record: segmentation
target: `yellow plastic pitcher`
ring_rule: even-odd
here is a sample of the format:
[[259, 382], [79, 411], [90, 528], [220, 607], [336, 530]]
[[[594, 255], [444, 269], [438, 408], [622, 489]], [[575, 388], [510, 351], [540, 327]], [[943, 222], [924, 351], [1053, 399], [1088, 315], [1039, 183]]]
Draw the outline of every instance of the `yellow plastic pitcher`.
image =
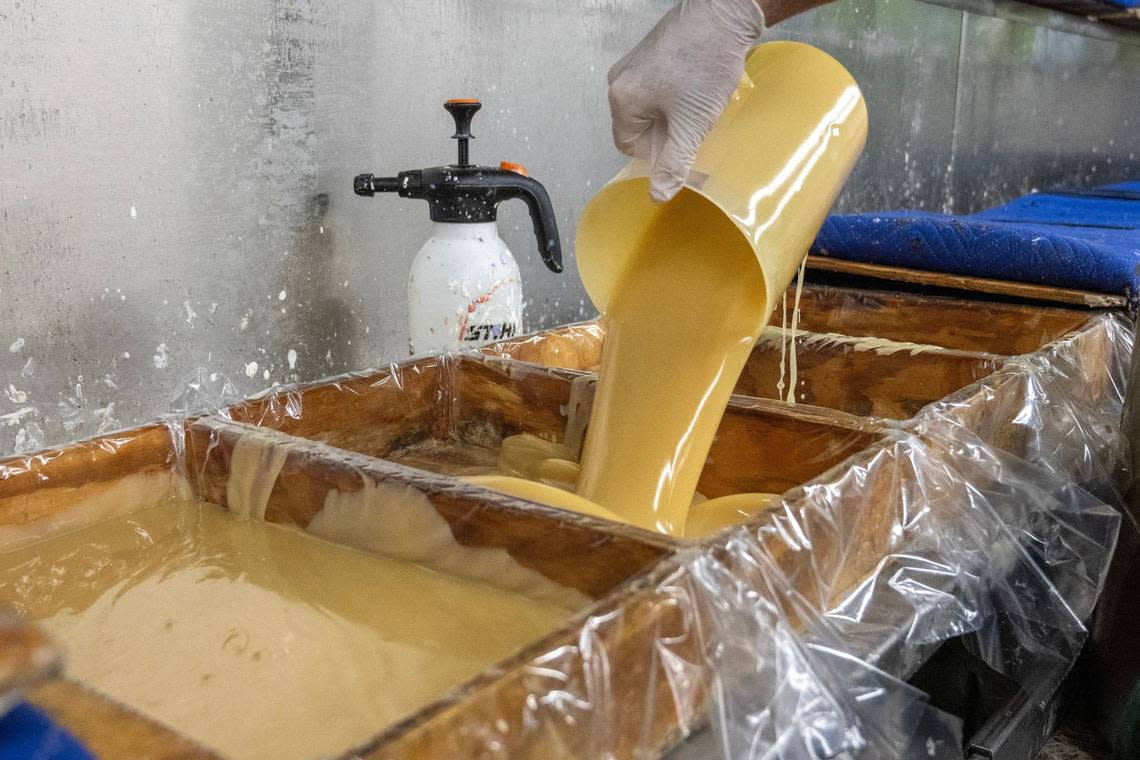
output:
[[669, 204], [655, 204], [649, 200], [648, 163], [635, 159], [590, 200], [577, 229], [576, 258], [585, 289], [607, 321], [607, 340], [582, 461], [577, 493], [639, 525], [680, 536], [698, 479], [731, 391], [776, 300], [784, 293], [863, 148], [867, 129], [866, 107], [856, 83], [840, 63], [816, 48], [795, 42], [773, 42], [756, 47], [746, 62], [746, 80], [700, 149], [685, 187]]

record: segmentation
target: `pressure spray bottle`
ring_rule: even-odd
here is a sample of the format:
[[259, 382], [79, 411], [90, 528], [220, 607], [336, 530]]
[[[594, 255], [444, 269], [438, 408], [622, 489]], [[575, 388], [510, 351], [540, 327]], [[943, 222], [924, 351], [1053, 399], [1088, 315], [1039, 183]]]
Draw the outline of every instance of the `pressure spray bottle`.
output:
[[457, 164], [401, 172], [395, 177], [375, 177], [371, 174], [359, 174], [353, 182], [356, 195], [371, 196], [378, 192], [394, 192], [403, 197], [427, 200], [433, 232], [414, 260], [408, 282], [410, 349], [412, 353], [452, 351], [514, 336], [521, 332], [523, 299], [519, 266], [498, 233], [496, 221], [498, 203], [517, 197], [527, 203], [540, 255], [550, 271], [562, 272], [561, 248], [554, 213], [545, 187], [528, 176], [523, 166], [504, 162], [498, 168], [474, 165], [469, 162], [470, 127], [473, 116], [482, 106], [476, 99], [448, 100], [444, 105], [454, 119], [458, 153]]

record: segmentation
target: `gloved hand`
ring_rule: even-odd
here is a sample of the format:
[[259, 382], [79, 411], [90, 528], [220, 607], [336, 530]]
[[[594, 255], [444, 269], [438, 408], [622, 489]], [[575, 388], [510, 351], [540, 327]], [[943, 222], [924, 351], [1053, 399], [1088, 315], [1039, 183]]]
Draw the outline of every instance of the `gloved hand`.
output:
[[700, 143], [712, 128], [743, 77], [745, 56], [764, 30], [764, 16], [755, 0], [680, 0], [633, 50], [616, 63], [609, 72], [609, 94], [615, 146], [625, 154], [649, 160], [651, 167], [651, 198], [661, 203], [670, 199], [681, 189]]

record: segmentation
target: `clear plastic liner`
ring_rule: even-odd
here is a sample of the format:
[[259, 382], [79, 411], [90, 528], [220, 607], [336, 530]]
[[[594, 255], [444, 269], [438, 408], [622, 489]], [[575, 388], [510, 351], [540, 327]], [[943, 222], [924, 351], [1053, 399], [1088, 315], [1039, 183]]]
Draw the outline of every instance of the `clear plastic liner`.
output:
[[[961, 758], [964, 737], [959, 719], [932, 707], [926, 694], [906, 682], [938, 648], [954, 638], [1039, 704], [1051, 697], [1081, 650], [1117, 538], [1127, 450], [1119, 426], [1133, 336], [1123, 320], [1103, 315], [1087, 328], [1008, 362], [993, 375], [925, 408], [912, 421], [874, 429], [885, 437], [784, 496], [757, 519], [696, 545], [676, 542], [673, 555], [580, 612], [571, 625], [465, 686], [461, 699], [402, 724], [354, 754], [367, 757], [434, 756], [524, 757], [651, 757], [707, 722], [725, 758]], [[226, 378], [202, 373], [192, 379], [167, 424], [184, 467], [186, 421], [196, 415], [216, 415], [375, 455], [369, 448], [396, 445], [404, 432], [451, 431], [462, 420], [485, 420], [488, 398], [515, 410], [527, 424], [563, 424], [559, 394], [533, 391], [540, 382], [564, 383], [557, 371], [489, 361], [477, 373], [504, 372], [515, 384], [452, 385], [465, 357], [430, 357], [308, 386], [279, 388], [236, 406]], [[27, 477], [52, 456], [0, 463], [0, 481]], [[449, 499], [483, 498], [479, 489], [458, 482], [446, 492]], [[360, 436], [331, 436], [327, 424], [337, 418]], [[168, 454], [151, 445], [143, 463], [163, 467]], [[436, 410], [420, 420], [417, 409]]]
[[917, 431], [965, 428], [982, 441], [1072, 480], [1114, 506], [1122, 505], [1122, 486], [1127, 483], [1128, 447], [1120, 428], [1133, 343], [1132, 325], [1118, 315], [1106, 314], [1095, 317], [1085, 329], [1054, 341], [1037, 352], [1012, 358], [1004, 367], [983, 380], [923, 409], [908, 426]]
[[556, 331], [549, 331], [497, 342], [484, 347], [482, 351], [488, 355], [505, 357], [551, 367], [560, 367], [592, 372], [596, 372], [600, 366], [605, 330], [600, 319], [558, 327]]
[[[893, 732], [893, 718], [923, 702], [890, 678], [868, 705], [857, 688], [836, 699], [850, 680], [803, 677], [804, 652], [825, 653], [832, 662], [861, 662], [866, 669], [852, 683], [863, 683], [874, 665], [892, 676], [907, 677], [940, 644], [955, 636], [996, 671], [1014, 679], [1033, 703], [1048, 700], [1072, 666], [1088, 634], [1085, 627], [1104, 583], [1119, 529], [1125, 445], [1119, 425], [1133, 336], [1122, 319], [1103, 315], [1088, 329], [1015, 360], [994, 375], [926, 409], [892, 439], [783, 497], [781, 505], [754, 526], [729, 536], [723, 555], [705, 554], [690, 561], [688, 570], [704, 585], [718, 644], [708, 662], [717, 731], [728, 757], [832, 757], [847, 736], [846, 749], [865, 757], [914, 757], [914, 734]], [[927, 710], [921, 725], [934, 727], [928, 748], [939, 746], [935, 733], [953, 726]], [[786, 620], [812, 620], [802, 638], [787, 635]], [[814, 740], [820, 749], [791, 754], [786, 744], [801, 748]], [[830, 701], [820, 697], [820, 679], [832, 688]], [[772, 599], [791, 597], [799, 604], [781, 606]], [[865, 724], [878, 729], [873, 741], [865, 732]]]
[[[1016, 359], [999, 373], [926, 410], [889, 438], [783, 497], [780, 504], [753, 523], [677, 556], [675, 569], [651, 590], [655, 607], [678, 609], [683, 625], [653, 639], [645, 654], [654, 664], [645, 681], [670, 686], [666, 710], [675, 710], [682, 727], [697, 724], [704, 699], [724, 757], [961, 757], [959, 720], [928, 705], [924, 694], [904, 682], [937, 648], [955, 637], [996, 671], [1016, 681], [1030, 704], [1049, 700], [1073, 664], [1087, 636], [1086, 624], [1103, 584], [1119, 527], [1119, 486], [1124, 447], [1118, 421], [1132, 340], [1122, 320], [1102, 316], [1090, 330], [1059, 340], [1037, 354]], [[562, 651], [555, 669], [547, 659], [532, 664], [559, 684], [534, 682], [523, 724], [528, 737], [565, 731], [568, 723], [599, 741], [592, 747], [624, 757], [611, 730], [615, 714], [640, 709], [645, 726], [655, 721], [652, 701], [624, 704], [614, 699], [612, 681], [625, 673], [615, 651], [615, 612], [608, 610], [585, 621], [579, 647]], [[638, 748], [650, 753], [656, 745], [645, 737]], [[499, 743], [504, 737], [483, 726]]]

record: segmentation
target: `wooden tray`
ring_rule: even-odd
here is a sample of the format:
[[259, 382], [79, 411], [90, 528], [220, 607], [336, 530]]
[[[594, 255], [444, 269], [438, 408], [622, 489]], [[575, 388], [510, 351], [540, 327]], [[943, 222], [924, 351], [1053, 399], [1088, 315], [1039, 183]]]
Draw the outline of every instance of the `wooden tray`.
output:
[[[457, 459], [470, 463], [480, 450], [489, 457], [478, 461], [494, 463], [494, 449], [505, 436], [528, 432], [553, 441], [581, 440], [572, 428], [587, 422], [594, 378], [581, 373], [535, 367], [515, 362], [471, 356], [431, 357], [331, 384], [285, 391], [231, 409], [233, 419], [316, 440], [348, 450], [444, 474], [462, 474], [463, 467], [448, 466]], [[827, 470], [877, 439], [884, 422], [817, 408], [791, 409], [783, 403], [737, 396], [730, 402], [698, 487], [708, 497], [745, 492], [780, 493]]]
[[[789, 292], [787, 308], [788, 326], [770, 327], [755, 348], [735, 388], [736, 393], [761, 398], [787, 398], [792, 379], [790, 341], [795, 339], [796, 375], [795, 402], [826, 407], [853, 414], [906, 420], [924, 406], [987, 376], [1002, 366], [1009, 356], [1030, 352], [1080, 327], [1089, 317], [1090, 311], [888, 292], [805, 285], [800, 296], [800, 313], [794, 331], [790, 323], [795, 296]], [[600, 363], [606, 328], [602, 322], [590, 322], [509, 340], [484, 348], [484, 353], [542, 365], [594, 372]], [[774, 313], [772, 323], [780, 326], [785, 316], [783, 306]]]
[[[302, 387], [284, 389], [178, 426], [151, 425], [0, 463], [0, 538], [27, 539], [155, 504], [175, 495], [193, 494], [225, 506], [234, 446], [249, 434], [284, 454], [284, 463], [264, 504], [264, 519], [306, 528], [328, 493], [391, 485], [416, 492], [443, 523], [457, 546], [503, 550], [518, 564], [582, 595], [582, 607], [571, 621], [396, 725], [376, 727], [376, 738], [350, 756], [447, 758], [469, 756], [491, 744], [510, 757], [584, 757], [603, 746], [617, 757], [634, 757], [639, 747], [666, 750], [703, 717], [704, 696], [697, 684], [684, 705], [674, 701], [669, 666], [656, 652], [666, 638], [677, 657], [695, 662], [700, 652], [676, 600], [664, 591], [680, 567], [676, 552], [690, 543], [475, 488], [454, 478], [456, 455], [478, 464], [506, 436], [526, 431], [574, 447], [581, 441], [595, 380], [586, 370], [597, 365], [605, 332], [600, 324], [565, 327], [491, 347], [483, 354], [428, 357]], [[827, 585], [800, 588], [806, 598], [831, 599], [858, 582], [897, 547], [883, 529], [897, 499], [891, 476], [875, 476], [872, 466], [889, 430], [928, 402], [952, 394], [951, 412], [992, 441], [1012, 449], [1027, 445], [1012, 416], [1028, 390], [1007, 356], [1064, 345], [1084, 370], [1079, 381], [1107, 393], [1103, 369], [1112, 331], [1085, 311], [806, 286], [801, 326], [812, 331], [939, 345], [939, 350], [866, 355], [841, 342], [817, 342], [797, 349], [804, 403], [792, 405], [769, 398], [780, 346], [759, 345], [738, 388], [722, 423], [698, 487], [708, 497], [744, 491], [782, 492], [818, 477], [833, 482], [859, 466], [880, 498], [852, 506], [841, 522], [847, 532], [811, 546], [772, 550], [793, 577], [829, 578]], [[59, 681], [28, 693], [102, 756], [210, 757], [194, 743], [77, 683]], [[535, 695], [591, 691], [596, 652], [605, 652], [604, 704], [545, 707]], [[400, 545], [407, 555], [428, 564], [438, 560], [415, 545]], [[587, 717], [594, 708], [607, 710], [604, 737]]]

